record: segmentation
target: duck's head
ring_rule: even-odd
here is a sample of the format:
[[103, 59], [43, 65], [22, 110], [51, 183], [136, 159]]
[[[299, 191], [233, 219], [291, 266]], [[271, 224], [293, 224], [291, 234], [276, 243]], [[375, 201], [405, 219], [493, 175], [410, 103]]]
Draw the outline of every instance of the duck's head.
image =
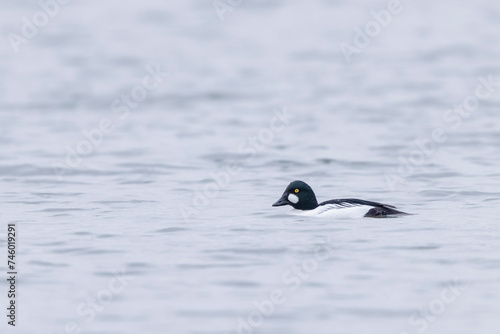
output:
[[275, 203], [271, 206], [278, 206], [291, 205], [293, 208], [301, 210], [311, 210], [317, 207], [318, 205], [315, 194], [312, 189], [309, 185], [302, 181], [296, 181], [292, 182], [288, 185], [280, 199]]

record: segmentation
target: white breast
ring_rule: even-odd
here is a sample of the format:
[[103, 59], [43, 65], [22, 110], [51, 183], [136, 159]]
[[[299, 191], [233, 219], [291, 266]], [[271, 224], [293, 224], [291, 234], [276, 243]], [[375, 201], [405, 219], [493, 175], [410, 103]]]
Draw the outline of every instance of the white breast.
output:
[[373, 207], [365, 205], [358, 205], [344, 206], [336, 204], [327, 204], [318, 207], [312, 210], [293, 210], [289, 213], [295, 215], [308, 216], [327, 217], [340, 218], [362, 218]]

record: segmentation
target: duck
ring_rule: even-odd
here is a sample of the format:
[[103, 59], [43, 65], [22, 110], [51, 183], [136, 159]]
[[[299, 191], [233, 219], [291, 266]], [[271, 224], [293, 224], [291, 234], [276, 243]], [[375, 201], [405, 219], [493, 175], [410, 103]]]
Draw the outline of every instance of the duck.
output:
[[396, 207], [391, 205], [357, 199], [334, 199], [322, 202], [318, 204], [315, 193], [308, 184], [299, 180], [289, 183], [280, 199], [271, 206], [275, 207], [289, 205], [293, 207], [291, 214], [305, 216], [329, 217], [340, 218], [361, 218], [365, 217], [374, 218], [384, 218], [404, 216], [411, 214], [396, 210]]

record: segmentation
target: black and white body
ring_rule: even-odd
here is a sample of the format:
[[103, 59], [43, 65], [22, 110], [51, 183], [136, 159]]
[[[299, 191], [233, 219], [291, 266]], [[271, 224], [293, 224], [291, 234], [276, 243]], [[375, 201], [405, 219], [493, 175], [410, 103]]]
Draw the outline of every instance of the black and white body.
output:
[[282, 196], [273, 206], [279, 206], [290, 205], [295, 209], [290, 212], [297, 215], [342, 218], [360, 218], [365, 217], [380, 218], [395, 217], [409, 214], [396, 210], [394, 206], [380, 203], [356, 199], [336, 199], [323, 202], [318, 204], [316, 197], [311, 187], [303, 181], [293, 181], [287, 187]]

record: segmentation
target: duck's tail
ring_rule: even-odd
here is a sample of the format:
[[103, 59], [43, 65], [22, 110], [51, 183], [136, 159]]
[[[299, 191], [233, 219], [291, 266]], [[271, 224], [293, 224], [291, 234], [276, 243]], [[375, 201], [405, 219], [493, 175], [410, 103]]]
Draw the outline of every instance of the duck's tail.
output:
[[390, 207], [385, 206], [381, 206], [379, 207], [375, 207], [371, 209], [366, 213], [364, 217], [377, 218], [390, 218], [408, 215], [413, 215], [411, 214], [396, 210]]

